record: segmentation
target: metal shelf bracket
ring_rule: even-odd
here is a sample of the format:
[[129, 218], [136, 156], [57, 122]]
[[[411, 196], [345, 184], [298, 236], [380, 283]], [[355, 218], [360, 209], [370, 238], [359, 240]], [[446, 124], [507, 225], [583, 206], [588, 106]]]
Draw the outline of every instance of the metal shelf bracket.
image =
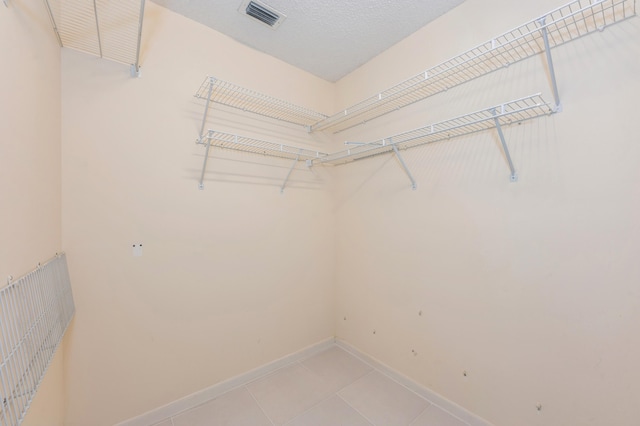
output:
[[131, 65], [131, 73], [132, 77], [137, 78], [141, 78], [140, 61], [141, 40], [142, 34], [142, 28], [144, 15], [145, 5], [146, 0], [142, 0], [140, 8], [138, 30], [137, 39], [136, 52], [135, 63]]
[[[213, 84], [215, 80], [213, 77], [210, 77], [210, 83], [208, 91], [208, 95], [206, 100], [204, 112], [200, 130], [199, 135], [199, 139], [195, 143], [200, 143], [204, 137], [204, 130], [206, 123], [209, 108], [211, 95], [213, 90]], [[211, 130], [209, 133], [209, 137], [211, 137]]]
[[411, 186], [412, 190], [416, 190], [417, 188], [417, 184], [411, 173], [408, 168], [396, 145], [394, 144], [390, 141], [390, 143], [396, 156], [404, 170], [411, 182]]
[[497, 131], [509, 166], [511, 174], [510, 175], [510, 182], [517, 182], [518, 176], [515, 170], [502, 130], [498, 115], [496, 110], [492, 109], [492, 113], [494, 116], [494, 120]]
[[290, 168], [280, 189], [280, 193], [283, 195], [286, 184], [287, 183], [292, 172], [299, 160], [300, 156], [301, 155], [297, 155]]
[[207, 140], [204, 159], [203, 164], [202, 170], [199, 183], [199, 189], [202, 190], [204, 189], [204, 184], [203, 182], [208, 160], [211, 143], [213, 135], [213, 131], [209, 129]]
[[554, 112], [562, 112], [562, 107], [560, 101], [556, 78], [553, 63], [550, 47], [546, 22], [546, 16], [540, 18], [537, 22], [541, 27], [541, 32], [545, 48], [545, 52], [547, 63], [548, 68], [551, 80], [555, 104], [554, 108]]

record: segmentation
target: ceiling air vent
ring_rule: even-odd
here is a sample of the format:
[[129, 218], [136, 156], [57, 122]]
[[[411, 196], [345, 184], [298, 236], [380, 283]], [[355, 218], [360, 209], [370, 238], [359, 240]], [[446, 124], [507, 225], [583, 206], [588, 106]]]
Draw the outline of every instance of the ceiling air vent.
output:
[[278, 27], [286, 17], [285, 15], [268, 6], [263, 3], [253, 0], [245, 1], [240, 5], [239, 11], [253, 18], [274, 29]]

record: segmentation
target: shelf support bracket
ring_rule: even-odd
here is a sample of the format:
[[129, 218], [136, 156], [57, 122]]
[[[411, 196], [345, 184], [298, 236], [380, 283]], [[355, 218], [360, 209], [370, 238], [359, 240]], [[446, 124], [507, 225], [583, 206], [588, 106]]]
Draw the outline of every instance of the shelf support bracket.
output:
[[499, 137], [511, 172], [510, 179], [511, 182], [517, 182], [518, 176], [515, 170], [508, 148], [507, 144], [502, 131], [500, 122], [495, 109], [492, 109], [492, 113], [494, 117], [494, 120]]
[[[202, 190], [204, 189], [204, 177], [207, 165], [211, 143], [211, 141], [213, 137], [213, 131], [209, 130], [207, 137], [206, 136], [207, 140], [204, 158], [202, 170], [199, 183], [199, 189]], [[201, 141], [203, 138], [205, 137], [201, 137]]]
[[417, 188], [417, 184], [411, 173], [408, 168], [396, 145], [392, 143], [392, 147], [396, 156], [404, 170], [411, 182], [411, 186], [412, 190], [416, 190]]
[[[208, 93], [206, 101], [205, 106], [202, 122], [199, 134], [199, 138], [196, 143], [200, 143], [204, 137], [204, 130], [206, 123], [207, 117], [212, 95], [213, 89], [213, 85], [215, 81], [215, 77], [209, 77], [209, 86]], [[211, 135], [211, 132], [208, 133]]]
[[544, 44], [547, 63], [551, 80], [554, 98], [555, 103], [554, 112], [558, 112], [562, 111], [562, 107], [560, 101], [556, 78], [548, 37], [548, 33], [546, 23], [546, 17], [543, 17], [537, 21], [541, 28], [541, 32], [543, 39]]
[[298, 154], [292, 164], [288, 172], [282, 185], [280, 189], [280, 193], [283, 194], [287, 182], [295, 166], [299, 160], [300, 155]]
[[144, 15], [145, 5], [145, 0], [141, 0], [141, 5], [140, 10], [138, 30], [137, 38], [136, 55], [136, 60], [134, 64], [131, 64], [130, 72], [132, 77], [137, 78], [141, 78], [140, 61], [141, 40], [142, 34], [142, 28]]

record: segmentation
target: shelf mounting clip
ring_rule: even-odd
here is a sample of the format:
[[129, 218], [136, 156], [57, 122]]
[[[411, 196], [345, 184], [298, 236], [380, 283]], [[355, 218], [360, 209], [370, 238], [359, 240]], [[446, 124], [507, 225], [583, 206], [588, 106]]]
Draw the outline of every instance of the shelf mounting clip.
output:
[[499, 119], [499, 114], [498, 116], [497, 112], [495, 108], [490, 111], [494, 117], [494, 120], [499, 137], [511, 172], [510, 177], [510, 182], [518, 182], [518, 176], [515, 170], [506, 141], [504, 137]]
[[[391, 139], [390, 138], [389, 143], [391, 145], [396, 156], [404, 170], [411, 182], [411, 186], [412, 190], [416, 190], [417, 188], [417, 184], [411, 173], [408, 168], [396, 145], [392, 143]], [[384, 142], [383, 140], [383, 144], [384, 146]]]

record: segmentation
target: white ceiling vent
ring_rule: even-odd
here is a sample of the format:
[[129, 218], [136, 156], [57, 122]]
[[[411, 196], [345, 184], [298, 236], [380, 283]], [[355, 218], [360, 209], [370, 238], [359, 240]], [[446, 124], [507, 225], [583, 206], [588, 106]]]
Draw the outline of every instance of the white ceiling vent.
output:
[[255, 19], [275, 30], [283, 22], [286, 17], [284, 14], [263, 3], [256, 0], [244, 0], [240, 6], [239, 12]]

